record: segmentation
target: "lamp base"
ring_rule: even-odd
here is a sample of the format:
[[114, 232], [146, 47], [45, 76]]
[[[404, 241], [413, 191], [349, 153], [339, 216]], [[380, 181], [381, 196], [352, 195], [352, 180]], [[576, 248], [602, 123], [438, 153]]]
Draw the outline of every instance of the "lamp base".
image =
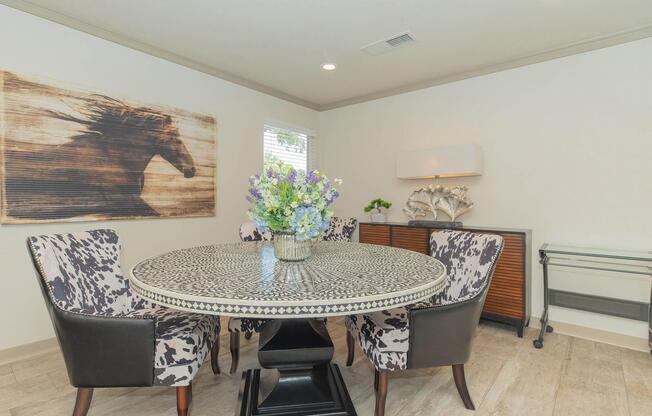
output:
[[424, 220], [410, 220], [407, 225], [413, 226], [417, 226], [434, 228], [441, 229], [448, 229], [452, 228], [456, 229], [463, 228], [463, 223], [458, 221], [446, 221]]

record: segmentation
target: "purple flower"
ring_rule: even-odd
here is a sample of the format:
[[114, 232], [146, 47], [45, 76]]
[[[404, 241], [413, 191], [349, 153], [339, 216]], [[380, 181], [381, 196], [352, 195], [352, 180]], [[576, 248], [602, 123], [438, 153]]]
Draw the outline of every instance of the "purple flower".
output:
[[279, 193], [280, 195], [280, 190], [278, 188], [274, 188], [274, 193], [278, 195]]
[[294, 170], [292, 170], [288, 176], [288, 178], [287, 178], [290, 183], [294, 183], [296, 179], [297, 175], [297, 172]]
[[253, 188], [252, 187], [249, 191], [252, 196], [258, 199], [262, 198], [261, 197], [261, 194], [259, 193], [257, 189]]
[[315, 184], [321, 179], [320, 176], [315, 174], [313, 170], [306, 178], [308, 182]]
[[324, 187], [321, 193], [322, 196], [325, 196], [328, 192], [332, 184], [330, 180], [328, 180], [324, 182]]
[[336, 190], [331, 196], [330, 198], [326, 198], [326, 201], [328, 205], [332, 204], [334, 201], [339, 195], [339, 194]]
[[253, 203], [253, 199], [249, 194], [246, 198], [247, 201], [251, 203], [252, 201]]
[[272, 177], [274, 173], [272, 169], [273, 168], [269, 168], [267, 172], [267, 177], [270, 178]]

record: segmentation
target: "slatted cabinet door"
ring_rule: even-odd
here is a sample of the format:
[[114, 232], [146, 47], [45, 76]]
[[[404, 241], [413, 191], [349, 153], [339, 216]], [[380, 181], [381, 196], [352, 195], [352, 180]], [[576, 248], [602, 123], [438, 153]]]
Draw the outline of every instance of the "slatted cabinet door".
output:
[[361, 224], [359, 230], [359, 242], [364, 243], [391, 246], [391, 241], [390, 228], [388, 225], [366, 224]]
[[[511, 318], [516, 322], [527, 322], [525, 300], [526, 296], [525, 289], [525, 234], [495, 233], [501, 235], [504, 239], [504, 247], [503, 252], [497, 264], [488, 293], [483, 312], [488, 318], [495, 317]], [[519, 329], [519, 337], [523, 329]]]
[[392, 246], [406, 249], [418, 252], [424, 254], [429, 254], [429, 232], [427, 228], [391, 227], [391, 238]]

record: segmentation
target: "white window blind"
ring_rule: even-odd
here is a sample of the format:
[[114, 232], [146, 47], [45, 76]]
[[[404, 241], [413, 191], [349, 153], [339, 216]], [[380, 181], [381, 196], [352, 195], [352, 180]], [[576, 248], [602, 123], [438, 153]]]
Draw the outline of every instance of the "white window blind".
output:
[[307, 132], [296, 129], [282, 127], [271, 124], [265, 124], [264, 131], [264, 161], [265, 165], [280, 161], [304, 172], [314, 170], [316, 165], [316, 145], [315, 136]]

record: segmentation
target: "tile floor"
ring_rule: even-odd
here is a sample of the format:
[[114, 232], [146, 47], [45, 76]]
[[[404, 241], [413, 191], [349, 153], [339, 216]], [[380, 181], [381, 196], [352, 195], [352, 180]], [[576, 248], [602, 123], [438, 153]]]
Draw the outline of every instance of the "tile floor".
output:
[[[477, 409], [475, 413], [464, 409], [453, 383], [450, 368], [436, 368], [391, 374], [389, 384], [387, 415], [497, 415], [632, 416], [652, 415], [652, 355], [556, 334], [548, 334], [544, 350], [534, 350], [531, 341], [537, 332], [530, 328], [523, 339], [517, 338], [512, 330], [503, 326], [483, 323], [478, 330], [471, 359], [467, 366], [467, 381]], [[64, 363], [58, 351], [0, 366], [0, 416], [44, 416], [71, 415], [76, 391], [68, 384]], [[174, 388], [124, 388], [96, 390], [89, 416], [117, 415], [126, 416], [176, 415]], [[214, 376], [206, 362], [194, 383], [193, 415], [234, 415], [240, 374]], [[345, 367], [345, 331], [341, 320], [332, 320], [329, 327], [336, 346], [335, 362], [339, 363], [359, 415], [372, 416], [374, 400], [372, 368], [360, 351], [356, 351], [356, 361], [350, 369]], [[257, 337], [249, 341], [242, 340], [240, 369], [256, 365]], [[220, 361], [223, 372], [229, 369], [228, 334], [222, 334]]]

